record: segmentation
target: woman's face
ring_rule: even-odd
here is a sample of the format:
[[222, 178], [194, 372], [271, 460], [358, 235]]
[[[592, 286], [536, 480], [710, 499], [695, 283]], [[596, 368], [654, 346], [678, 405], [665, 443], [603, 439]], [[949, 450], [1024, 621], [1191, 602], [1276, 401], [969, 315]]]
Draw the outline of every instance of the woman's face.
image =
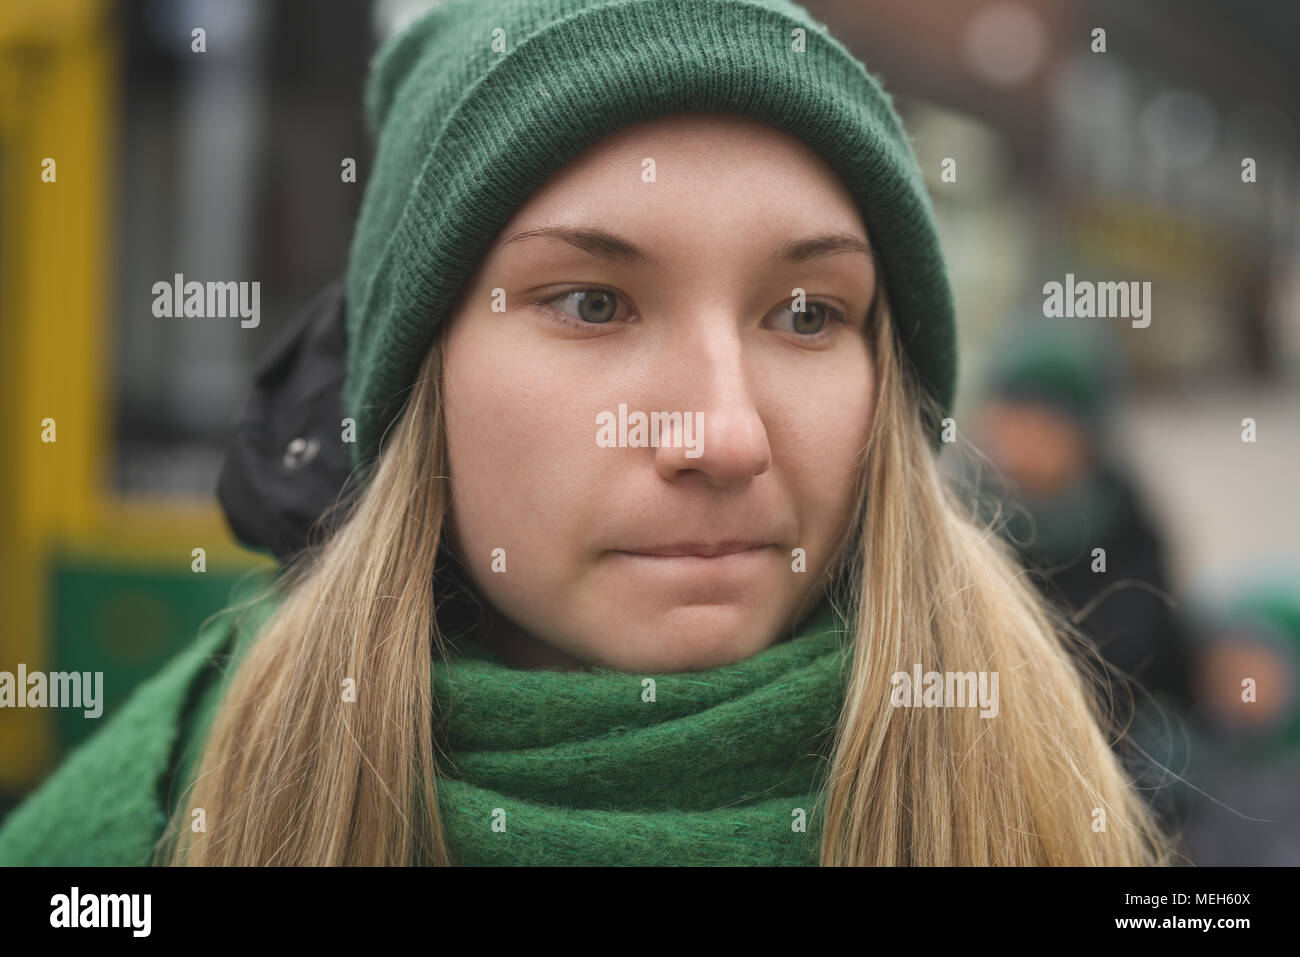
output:
[[459, 303], [446, 334], [445, 411], [452, 494], [451, 542], [479, 589], [508, 621], [489, 641], [517, 667], [598, 665], [632, 673], [694, 671], [748, 658], [783, 637], [817, 602], [832, 555], [854, 511], [854, 483], [872, 412], [873, 373], [864, 324], [877, 286], [865, 229], [850, 194], [832, 170], [798, 139], [739, 116], [693, 114], [642, 123], [609, 136], [554, 175], [504, 226]]

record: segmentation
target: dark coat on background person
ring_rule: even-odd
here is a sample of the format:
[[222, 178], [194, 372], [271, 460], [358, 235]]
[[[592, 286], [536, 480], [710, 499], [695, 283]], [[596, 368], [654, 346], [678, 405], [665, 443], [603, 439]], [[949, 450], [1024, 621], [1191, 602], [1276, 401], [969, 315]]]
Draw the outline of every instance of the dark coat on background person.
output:
[[[1181, 710], [1192, 704], [1190, 646], [1171, 604], [1163, 547], [1156, 528], [1132, 483], [1115, 469], [1101, 468], [1095, 484], [1099, 497], [1106, 500], [1091, 515], [1081, 509], [1073, 515], [1075, 534], [1047, 549], [1016, 535], [1016, 546], [1024, 565], [1040, 573], [1033, 577], [1044, 595], [1068, 613], [1080, 631], [1091, 639], [1104, 659], [1147, 691]], [[1094, 571], [1093, 549], [1105, 549], [1105, 571]], [[1008, 528], [1015, 530], [1018, 519], [1011, 517]]]
[[[1161, 539], [1133, 483], [1114, 468], [1104, 466], [1093, 471], [1065, 496], [1049, 503], [1011, 497], [1001, 532], [1012, 542], [1043, 596], [1060, 608], [1101, 658], [1087, 657], [1084, 664], [1115, 735], [1112, 746], [1134, 778], [1135, 786], [1150, 793], [1153, 805], [1167, 831], [1180, 832], [1186, 818], [1185, 796], [1175, 789], [1174, 773], [1187, 763], [1186, 741], [1178, 726], [1193, 705], [1193, 646], [1182, 619], [1172, 607]], [[1094, 571], [1094, 549], [1104, 549], [1105, 570]]]

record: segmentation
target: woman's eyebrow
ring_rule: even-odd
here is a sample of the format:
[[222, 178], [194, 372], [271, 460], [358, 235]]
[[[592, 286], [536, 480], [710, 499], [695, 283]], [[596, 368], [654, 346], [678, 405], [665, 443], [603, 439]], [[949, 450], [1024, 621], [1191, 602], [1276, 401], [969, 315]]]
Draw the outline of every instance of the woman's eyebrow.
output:
[[[600, 228], [591, 227], [544, 226], [517, 232], [502, 241], [501, 246], [537, 237], [548, 237], [558, 239], [598, 257], [630, 265], [657, 265], [656, 258], [629, 241]], [[774, 252], [772, 259], [795, 264], [842, 253], [859, 253], [872, 258], [872, 247], [861, 238], [850, 234], [837, 233], [813, 236], [785, 243]]]
[[600, 258], [632, 265], [656, 265], [658, 260], [632, 243], [602, 229], [585, 227], [545, 226], [516, 232], [501, 242], [502, 246], [540, 236], [544, 236], [559, 239]]
[[845, 253], [859, 253], [873, 258], [872, 248], [865, 240], [850, 234], [825, 234], [789, 242], [779, 248], [772, 258], [791, 263], [800, 263], [823, 257]]

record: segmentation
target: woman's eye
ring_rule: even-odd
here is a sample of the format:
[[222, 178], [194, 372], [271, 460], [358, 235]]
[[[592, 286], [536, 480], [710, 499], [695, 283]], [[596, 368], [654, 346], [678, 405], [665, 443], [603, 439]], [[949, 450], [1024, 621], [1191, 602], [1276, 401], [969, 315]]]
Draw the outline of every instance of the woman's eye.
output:
[[801, 310], [793, 309], [793, 301], [781, 306], [775, 313], [777, 327], [786, 328], [800, 336], [812, 338], [826, 331], [829, 325], [842, 317], [841, 313], [830, 306], [822, 303], [810, 302], [805, 303], [805, 308]]
[[609, 290], [595, 288], [569, 291], [543, 302], [584, 323], [601, 324], [608, 322], [618, 313], [618, 296]]

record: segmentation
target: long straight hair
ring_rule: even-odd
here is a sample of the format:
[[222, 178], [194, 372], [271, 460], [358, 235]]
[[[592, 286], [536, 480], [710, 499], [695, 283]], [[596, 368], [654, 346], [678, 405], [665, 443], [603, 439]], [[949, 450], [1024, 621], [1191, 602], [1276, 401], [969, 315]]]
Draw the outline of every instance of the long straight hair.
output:
[[[901, 348], [882, 287], [871, 324], [877, 403], [862, 458], [855, 520], [826, 579], [829, 596], [852, 630], [855, 653], [820, 801], [824, 813], [820, 859], [825, 865], [1136, 865], [1169, 863], [1173, 852], [1151, 809], [1140, 798], [1106, 739], [1112, 722], [1083, 665], [1084, 645], [1038, 595], [993, 529], [976, 523], [943, 478], [930, 442], [937, 418]], [[197, 775], [158, 846], [158, 861], [179, 864], [297, 865], [452, 864], [438, 808], [431, 663], [447, 653], [434, 602], [447, 591], [439, 557], [450, 494], [442, 408], [442, 336], [432, 347], [362, 493], [342, 505], [330, 537], [290, 562], [278, 581], [281, 603], [256, 635], [229, 680], [207, 736]], [[904, 708], [891, 705], [892, 675], [922, 671], [998, 672], [1000, 711], [983, 719], [976, 708]], [[196, 807], [204, 810], [207, 830], [195, 833], [187, 826]], [[354, 680], [355, 702], [340, 699], [347, 678]]]

